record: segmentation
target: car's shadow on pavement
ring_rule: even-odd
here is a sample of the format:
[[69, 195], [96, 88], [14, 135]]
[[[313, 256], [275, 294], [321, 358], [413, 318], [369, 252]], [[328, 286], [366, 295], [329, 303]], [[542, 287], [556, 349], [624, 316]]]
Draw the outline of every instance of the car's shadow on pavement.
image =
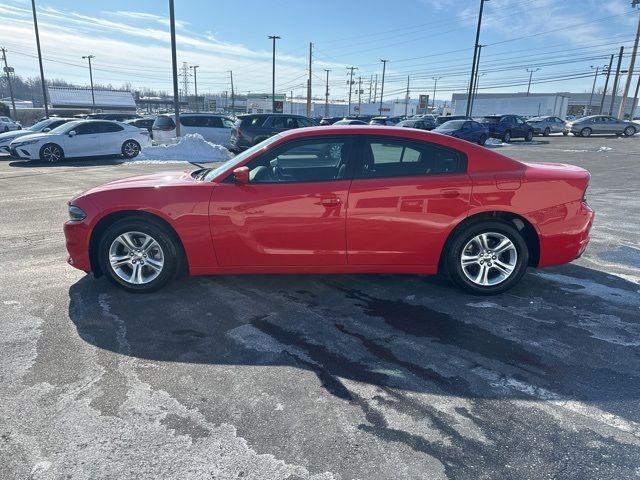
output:
[[38, 160], [23, 160], [10, 157], [5, 157], [9, 162], [9, 167], [24, 168], [60, 167], [88, 167], [112, 165], [118, 165], [128, 160], [118, 156], [98, 156], [94, 157], [67, 159], [55, 163]]
[[69, 315], [82, 339], [97, 347], [140, 359], [197, 364], [292, 366], [313, 371], [329, 393], [351, 401], [351, 395], [341, 379], [350, 379], [384, 388], [474, 398], [504, 398], [557, 401], [574, 400], [589, 403], [637, 423], [638, 412], [624, 407], [624, 399], [640, 400], [640, 326], [638, 285], [576, 264], [547, 270], [531, 271], [511, 292], [493, 298], [464, 295], [439, 278], [393, 275], [298, 276], [294, 275], [228, 276], [184, 279], [156, 293], [134, 296], [112, 286], [104, 279], [85, 277], [70, 287]]

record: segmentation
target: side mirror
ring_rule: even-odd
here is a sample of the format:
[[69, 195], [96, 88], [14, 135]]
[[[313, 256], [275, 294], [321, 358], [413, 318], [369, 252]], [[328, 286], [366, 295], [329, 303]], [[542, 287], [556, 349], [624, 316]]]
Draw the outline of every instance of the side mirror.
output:
[[73, 137], [77, 135], [75, 134], [77, 134], [75, 130], [73, 130], [69, 132], [68, 135], [69, 137]]
[[239, 167], [234, 170], [233, 169], [234, 180], [238, 183], [242, 184], [246, 184], [249, 183], [249, 171], [248, 167], [244, 166], [243, 167]]
[[45, 133], [49, 132], [51, 129], [47, 127], [48, 128], [43, 129], [42, 132]]

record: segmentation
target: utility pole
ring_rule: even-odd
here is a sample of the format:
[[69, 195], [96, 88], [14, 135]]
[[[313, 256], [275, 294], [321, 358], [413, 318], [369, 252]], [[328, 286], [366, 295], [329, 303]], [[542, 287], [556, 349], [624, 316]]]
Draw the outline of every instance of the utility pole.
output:
[[358, 70], [358, 68], [353, 66], [349, 67], [346, 68], [350, 71], [350, 75], [348, 83], [349, 85], [348, 106], [348, 115], [346, 116], [350, 116], [351, 104], [352, 89], [353, 81], [353, 74], [354, 70]]
[[478, 70], [476, 70], [476, 75], [474, 83], [474, 93], [472, 98], [472, 102], [470, 112], [470, 117], [474, 116], [473, 115], [473, 109], [475, 104], [475, 100], [477, 97], [479, 85], [479, 79], [486, 74], [485, 72], [481, 73], [480, 74]]
[[361, 95], [363, 92], [362, 87], [361, 89], [362, 83], [362, 77], [359, 77], [358, 80], [358, 115], [356, 116], [360, 116], [361, 114]]
[[180, 126], [181, 128], [180, 117], [179, 93], [178, 84], [177, 59], [176, 47], [175, 24], [175, 17], [174, 0], [169, 0], [170, 14], [170, 31], [171, 41], [172, 63], [174, 109], [176, 129], [176, 137], [180, 138]]
[[637, 82], [631, 110], [631, 118], [633, 121], [633, 116], [637, 106], [639, 90], [640, 90], [640, 74], [638, 77], [638, 82]]
[[472, 116], [473, 108], [475, 102], [475, 98], [477, 94], [478, 87], [477, 83], [479, 78], [479, 68], [482, 49], [485, 45], [478, 45], [478, 52], [476, 64], [474, 83], [474, 90], [472, 93], [471, 101], [471, 105], [469, 109], [469, 116]]
[[232, 115], [235, 119], [235, 94], [233, 78], [233, 73], [231, 69], [230, 73], [231, 87], [231, 100], [232, 104], [231, 109], [232, 107]]
[[379, 60], [383, 63], [383, 70], [381, 88], [380, 100], [379, 115], [382, 116], [383, 92], [384, 94], [384, 82], [385, 78], [386, 64], [388, 61], [388, 59], [383, 59]]
[[474, 53], [472, 63], [472, 68], [471, 72], [470, 79], [466, 109], [466, 116], [470, 116], [470, 110], [473, 92], [474, 88], [473, 84], [474, 84], [476, 65], [479, 43], [483, 11], [484, 4], [486, 0], [480, 0], [480, 5], [476, 36], [474, 47]]
[[[593, 98], [596, 83], [599, 70], [599, 66], [596, 66], [593, 84], [589, 102], [588, 107], [586, 105], [583, 112], [583, 116], [587, 116], [587, 114], [591, 114], [591, 106]], [[595, 68], [592, 66], [590, 66], [591, 69]]]
[[196, 107], [196, 111], [199, 111], [199, 105], [197, 87], [197, 68], [199, 68], [199, 65], [193, 65], [188, 68], [193, 69], [194, 81], [195, 102]]
[[35, 35], [37, 47], [40, 74], [42, 90], [43, 94], [43, 102], [46, 119], [49, 117], [46, 87], [43, 68], [41, 49], [39, 35], [39, 31], [38, 27], [36, 9], [35, 0], [32, 0], [32, 9], [34, 24]]
[[280, 39], [281, 37], [274, 35], [272, 35], [267, 37], [273, 41], [272, 67], [272, 113], [275, 113], [275, 58], [276, 40]]
[[290, 109], [290, 113], [293, 114], [293, 90], [291, 90], [290, 95], [291, 102]]
[[324, 113], [325, 117], [329, 117], [329, 74], [330, 70], [329, 69], [325, 69], [326, 75], [326, 81], [325, 102], [325, 111]]
[[618, 83], [623, 55], [624, 51], [624, 46], [621, 46], [619, 52], [616, 73], [614, 78], [614, 82], [612, 90], [611, 101], [609, 110], [607, 115], [613, 115], [613, 110], [615, 98], [617, 94]]
[[405, 112], [404, 114], [406, 118], [408, 112], [409, 94], [410, 76], [407, 76], [407, 85], [405, 99]]
[[377, 78], [377, 74], [375, 74], [374, 94], [373, 104], [377, 102], [377, 82], [378, 84]]
[[527, 94], [525, 95], [529, 96], [532, 77], [533, 73], [539, 71], [540, 69], [541, 68], [532, 69], [528, 69], [527, 67], [526, 71], [530, 73], [527, 91]]
[[[618, 119], [624, 119], [625, 114], [626, 102], [629, 92], [633, 75], [635, 63], [635, 60], [638, 48], [638, 44], [640, 39], [640, 14], [638, 17], [638, 24], [633, 48], [629, 66], [627, 79], [625, 85], [618, 115]], [[640, 6], [640, 0], [632, 0], [632, 7]], [[630, 119], [633, 120], [634, 112], [631, 110]]]
[[614, 56], [613, 53], [610, 57], [610, 61], [608, 67], [605, 67], [607, 71], [607, 73], [604, 88], [601, 99], [600, 105], [599, 114], [603, 115], [604, 103], [605, 99], [611, 71], [613, 63]]
[[373, 75], [370, 76], [369, 92], [368, 99], [368, 103], [371, 103], [372, 95], [373, 77]]
[[14, 96], [12, 86], [10, 73], [13, 71], [13, 68], [8, 66], [6, 56], [6, 48], [1, 48], [4, 64], [4, 70], [6, 74], [12, 105], [13, 115], [14, 121], [17, 116]]
[[312, 53], [313, 43], [309, 43], [309, 75], [307, 83], [307, 98], [306, 113], [307, 117], [311, 117], [311, 108], [312, 86]]
[[441, 76], [439, 77], [432, 77], [432, 78], [434, 81], [434, 90], [432, 104], [432, 109], [435, 109], [435, 99], [437, 88], [437, 84], [438, 80], [442, 78]]
[[90, 77], [91, 94], [92, 98], [92, 111], [95, 112], [95, 105], [94, 86], [92, 76], [92, 64], [91, 60], [96, 56], [92, 55], [89, 55], [87, 56], [82, 56], [83, 59], [87, 59], [88, 61]]

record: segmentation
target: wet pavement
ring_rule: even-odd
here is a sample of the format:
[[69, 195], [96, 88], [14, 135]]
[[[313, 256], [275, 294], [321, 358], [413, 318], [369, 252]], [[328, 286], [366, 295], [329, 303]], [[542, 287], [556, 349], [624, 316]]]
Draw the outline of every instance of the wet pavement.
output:
[[78, 191], [109, 180], [164, 168], [158, 165], [120, 165], [111, 160], [90, 160], [52, 166], [0, 160], [0, 262], [0, 478], [327, 479], [481, 479], [640, 479], [640, 201], [638, 197], [640, 139], [552, 137], [492, 148], [526, 161], [560, 161], [587, 167], [593, 175], [588, 197], [597, 214], [592, 241], [584, 257], [569, 265], [529, 272], [515, 289], [498, 297], [475, 297], [460, 292], [438, 277], [391, 275], [278, 275], [189, 278], [151, 295], [131, 295], [66, 266], [61, 224], [66, 216], [65, 201]]

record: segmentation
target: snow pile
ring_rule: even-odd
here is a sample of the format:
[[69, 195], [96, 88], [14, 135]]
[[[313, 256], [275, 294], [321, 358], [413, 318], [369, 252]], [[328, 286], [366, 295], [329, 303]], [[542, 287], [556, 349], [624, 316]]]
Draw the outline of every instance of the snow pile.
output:
[[509, 145], [496, 138], [491, 137], [487, 139], [485, 143], [485, 146], [496, 146]]
[[602, 146], [596, 151], [599, 152], [610, 151], [613, 149], [610, 147]]
[[125, 163], [179, 163], [191, 161], [201, 163], [223, 162], [233, 157], [233, 154], [223, 146], [212, 143], [205, 140], [201, 134], [188, 134], [181, 138], [179, 142], [175, 144], [143, 147], [141, 153], [135, 158]]

